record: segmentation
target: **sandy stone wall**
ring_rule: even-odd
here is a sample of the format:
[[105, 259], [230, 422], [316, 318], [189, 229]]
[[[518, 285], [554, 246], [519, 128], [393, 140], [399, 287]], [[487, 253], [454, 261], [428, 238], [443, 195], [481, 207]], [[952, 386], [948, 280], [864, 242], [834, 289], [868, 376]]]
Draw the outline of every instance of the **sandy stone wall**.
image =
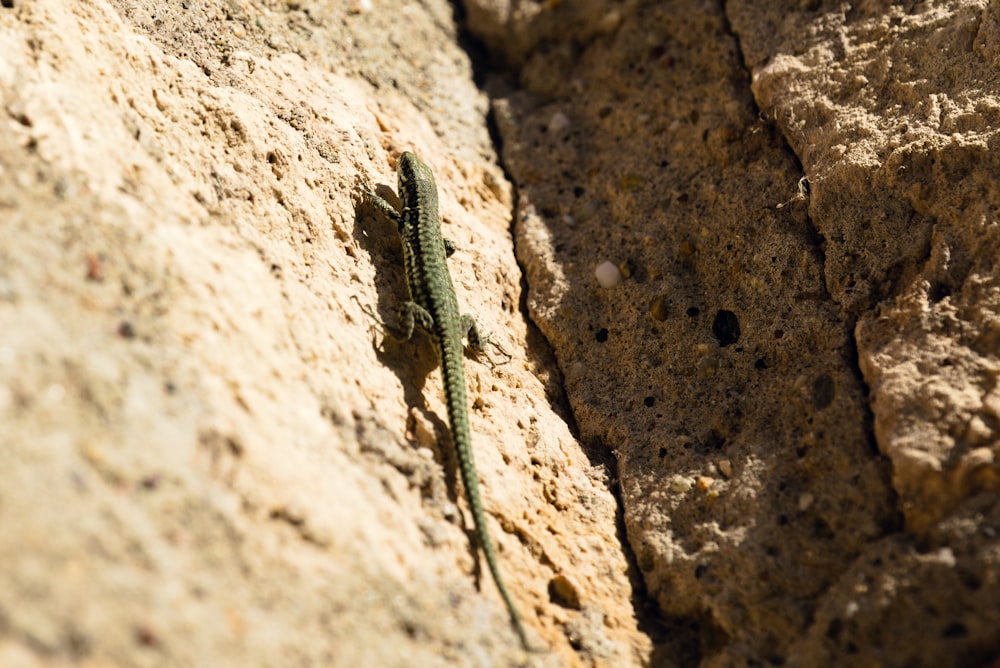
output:
[[[522, 2], [209, 0], [204, 2], [9, 0], [0, 4], [0, 666], [31, 666], [454, 666], [988, 665], [1000, 658], [1000, 274], [999, 270], [1000, 8], [984, 0], [913, 2]], [[396, 232], [359, 201], [363, 181], [394, 189], [396, 156], [411, 148], [435, 169], [458, 299], [512, 358], [467, 358], [471, 423], [482, 489], [504, 576], [539, 652], [521, 648], [477, 550], [449, 439], [439, 374], [429, 343], [388, 341], [368, 311], [391, 323], [406, 293]]]

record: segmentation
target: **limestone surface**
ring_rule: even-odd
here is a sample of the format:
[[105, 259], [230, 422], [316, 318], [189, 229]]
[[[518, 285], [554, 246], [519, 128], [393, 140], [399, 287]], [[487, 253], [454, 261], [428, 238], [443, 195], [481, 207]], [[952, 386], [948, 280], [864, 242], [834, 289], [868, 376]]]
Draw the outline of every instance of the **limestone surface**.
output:
[[[1000, 163], [1000, 5], [986, 0], [753, 2], [432, 0], [0, 1], [0, 665], [5, 666], [760, 666], [981, 666], [1000, 662]], [[391, 197], [396, 157], [413, 149], [435, 170], [458, 300], [498, 345], [489, 357], [466, 359], [473, 438], [484, 500], [505, 577], [536, 648], [522, 649], [477, 551], [450, 444], [435, 353], [425, 339], [397, 343], [382, 333], [406, 295], [396, 231], [360, 201], [364, 181]]]
[[[487, 108], [445, 2], [377, 9], [364, 3], [17, 1], [0, 6], [0, 380], [0, 665], [269, 666], [641, 665], [651, 642], [637, 627], [629, 569], [603, 453], [584, 451], [568, 426], [557, 374], [518, 308], [521, 278], [509, 233], [512, 193], [495, 158], [485, 119]], [[477, 553], [448, 437], [439, 373], [428, 341], [388, 342], [367, 310], [390, 322], [406, 294], [396, 232], [359, 203], [362, 181], [393, 189], [395, 159], [403, 149], [414, 149], [436, 170], [446, 233], [459, 249], [450, 262], [461, 303], [511, 356], [467, 361], [471, 419], [482, 490], [506, 581], [541, 652], [525, 653]]]

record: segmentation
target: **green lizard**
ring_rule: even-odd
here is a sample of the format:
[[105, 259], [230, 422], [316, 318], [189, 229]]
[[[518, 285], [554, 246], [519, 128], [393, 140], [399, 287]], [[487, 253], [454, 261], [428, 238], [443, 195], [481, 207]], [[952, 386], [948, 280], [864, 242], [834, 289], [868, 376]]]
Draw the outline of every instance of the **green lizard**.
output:
[[368, 185], [366, 195], [369, 202], [397, 225], [401, 239], [406, 278], [410, 299], [400, 308], [398, 337], [408, 341], [417, 325], [428, 334], [435, 346], [441, 367], [448, 416], [462, 480], [473, 518], [476, 536], [485, 556], [488, 567], [507, 608], [513, 625], [523, 644], [527, 647], [528, 643], [519, 615], [501, 577], [496, 554], [489, 534], [474, 461], [469, 421], [463, 355], [463, 335], [467, 335], [470, 348], [482, 351], [484, 342], [471, 315], [461, 313], [445, 259], [455, 250], [453, 244], [442, 236], [436, 184], [430, 168], [411, 152], [403, 152], [397, 164], [398, 192], [403, 206], [400, 213]]

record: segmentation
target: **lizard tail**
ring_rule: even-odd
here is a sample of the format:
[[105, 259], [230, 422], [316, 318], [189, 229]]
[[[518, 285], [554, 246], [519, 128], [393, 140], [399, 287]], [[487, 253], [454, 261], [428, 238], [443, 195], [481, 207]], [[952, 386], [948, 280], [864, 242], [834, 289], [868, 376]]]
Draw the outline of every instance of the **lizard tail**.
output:
[[475, 532], [493, 579], [503, 599], [514, 627], [523, 645], [528, 646], [526, 634], [519, 615], [500, 573], [497, 556], [487, 527], [486, 516], [481, 497], [473, 453], [469, 420], [462, 348], [460, 343], [456, 346], [442, 345], [441, 365], [448, 413], [455, 450], [457, 454], [460, 473], [473, 518]]

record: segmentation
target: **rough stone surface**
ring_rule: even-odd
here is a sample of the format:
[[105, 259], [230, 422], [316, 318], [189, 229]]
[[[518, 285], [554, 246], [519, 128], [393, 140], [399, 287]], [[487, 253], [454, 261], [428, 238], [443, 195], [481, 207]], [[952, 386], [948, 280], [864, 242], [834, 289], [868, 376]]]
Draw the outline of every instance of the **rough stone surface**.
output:
[[[1000, 7], [982, 0], [749, 3], [471, 0], [458, 10], [443, 1], [11, 1], [0, 7], [0, 499], [0, 665], [385, 665], [692, 666], [990, 665], [1000, 659], [1000, 294], [997, 133], [1000, 129]], [[436, 169], [458, 298], [513, 358], [507, 365], [468, 360], [474, 442], [487, 507], [508, 584], [542, 652], [525, 654], [476, 555], [448, 441], [438, 374], [429, 345], [386, 342], [365, 307], [389, 321], [405, 293], [395, 232], [356, 201], [361, 178], [394, 188], [394, 156], [411, 147]], [[488, 101], [459, 42], [478, 54]], [[491, 112], [507, 175], [499, 168], [486, 117]]]
[[806, 643], [793, 654], [809, 666], [825, 655], [834, 666], [849, 662], [909, 665], [984, 665], [1000, 656], [996, 619], [1000, 612], [997, 559], [1000, 548], [996, 525], [1000, 471], [1000, 427], [997, 382], [1000, 371], [1000, 220], [1000, 161], [1000, 79], [996, 66], [1000, 48], [1000, 10], [996, 3], [955, 1], [927, 3], [861, 3], [847, 10], [827, 2], [809, 13], [778, 7], [763, 13], [749, 3], [734, 3], [730, 8], [753, 69], [754, 90], [764, 115], [774, 119], [800, 159], [811, 186], [810, 216], [825, 241], [825, 275], [831, 294], [845, 312], [856, 314], [858, 362], [869, 387], [877, 444], [892, 463], [893, 482], [907, 531], [872, 547], [827, 598]]
[[[584, 440], [617, 452], [627, 533], [649, 591], [667, 618], [697, 621], [699, 638], [711, 638], [702, 658], [724, 664], [750, 656], [764, 661], [784, 657], [795, 631], [806, 628], [818, 598], [869, 543], [893, 528], [895, 516], [887, 471], [870, 440], [863, 384], [850, 365], [850, 326], [824, 289], [821, 256], [802, 201], [776, 208], [796, 194], [797, 165], [772, 129], [758, 119], [734, 41], [718, 9], [645, 4], [624, 15], [616, 31], [563, 61], [549, 52], [528, 63], [530, 85], [501, 105], [505, 161], [519, 187], [518, 252], [527, 272], [530, 311], [553, 345], [567, 378], [567, 390]], [[613, 289], [599, 287], [594, 268], [607, 259], [624, 267], [630, 278]], [[701, 645], [672, 632], [663, 640], [686, 662], [685, 645]], [[541, 245], [556, 249], [547, 256], [536, 251]]]
[[[585, 453], [567, 426], [557, 377], [519, 311], [520, 276], [509, 235], [512, 192], [496, 162], [485, 121], [486, 99], [476, 88], [445, 2], [375, 10], [361, 3], [17, 1], [0, 9], [0, 394], [0, 665], [428, 665], [640, 665], [650, 642], [636, 627], [631, 582], [602, 453]], [[543, 653], [524, 653], [486, 571], [480, 570], [450, 449], [438, 374], [430, 346], [386, 343], [362, 304], [389, 320], [405, 293], [396, 232], [356, 203], [362, 177], [395, 188], [394, 156], [413, 147], [437, 170], [447, 233], [460, 249], [451, 261], [460, 299], [513, 357], [507, 365], [468, 361], [473, 431], [482, 488], [506, 581]]]
[[[910, 7], [873, 4], [848, 13], [829, 11], [820, 22], [794, 12], [775, 25], [779, 39], [800, 44], [798, 51], [778, 47], [754, 73], [754, 86], [765, 113], [774, 117], [799, 154], [812, 186], [811, 214], [827, 242], [826, 278], [834, 298], [846, 308], [858, 312], [858, 345], [861, 367], [871, 387], [879, 447], [893, 460], [895, 485], [912, 531], [927, 529], [976, 491], [1000, 489], [997, 407], [991, 393], [997, 385], [1000, 233], [997, 218], [1000, 196], [996, 150], [1000, 137], [1000, 80], [996, 68], [1000, 34], [1000, 11], [984, 2], [946, 2]], [[841, 53], [838, 44], [859, 45]], [[797, 35], [805, 31], [811, 36], [804, 43]]]
[[[673, 627], [658, 641], [657, 659], [717, 665], [769, 662], [799, 665], [979, 665], [1000, 655], [990, 622], [997, 614], [996, 535], [991, 523], [998, 477], [997, 364], [997, 248], [998, 9], [985, 2], [705, 3], [588, 3], [588, 15], [610, 17], [603, 32], [553, 34], [523, 57], [516, 42], [506, 59], [525, 63], [515, 83], [498, 84], [497, 112], [506, 165], [518, 189], [517, 253], [526, 270], [530, 313], [554, 346], [583, 439], [616, 451], [627, 533], [647, 586]], [[509, 11], [503, 18], [530, 36], [562, 21], [562, 5], [531, 5], [537, 13]], [[611, 289], [599, 286], [593, 270], [610, 259], [627, 278]], [[566, 10], [567, 25], [575, 25], [580, 9]]]

